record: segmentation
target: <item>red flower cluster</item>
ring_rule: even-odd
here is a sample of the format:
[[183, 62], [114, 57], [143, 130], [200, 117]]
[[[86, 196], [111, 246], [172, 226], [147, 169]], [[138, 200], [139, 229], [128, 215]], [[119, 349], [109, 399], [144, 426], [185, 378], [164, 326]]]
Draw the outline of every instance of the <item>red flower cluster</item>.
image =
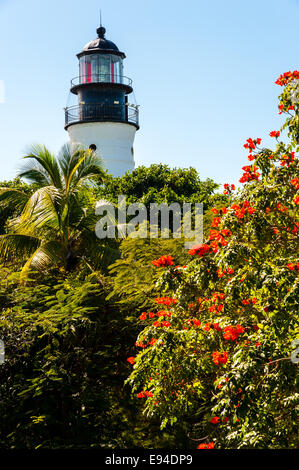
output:
[[[286, 110], [284, 110], [284, 105], [283, 103], [278, 106], [279, 111], [278, 114], [283, 114], [281, 113]], [[294, 110], [294, 106], [293, 105], [289, 105], [291, 106], [288, 106], [287, 111]]]
[[[139, 318], [142, 322], [143, 321], [147, 319], [147, 314], [146, 312], [142, 312], [142, 313]], [[153, 318], [155, 317], [155, 313], [151, 312], [148, 313], [149, 318]]]
[[225, 299], [225, 294], [221, 292], [216, 292], [212, 294], [211, 302], [216, 303], [218, 302], [216, 301], [223, 301], [221, 300]]
[[146, 390], [144, 391], [143, 391], [137, 394], [137, 398], [145, 398], [147, 397], [152, 398], [153, 396], [152, 392]]
[[214, 313], [216, 314], [222, 311], [224, 307], [224, 305], [220, 304], [219, 303], [218, 307], [217, 307], [213, 305], [209, 307], [209, 311]]
[[224, 194], [227, 195], [231, 193], [231, 191], [235, 190], [236, 189], [234, 184], [229, 185], [227, 182], [225, 185], [224, 183]]
[[168, 311], [162, 310], [160, 311], [158, 311], [157, 314], [158, 317], [167, 317], [165, 316], [171, 317], [172, 313]]
[[213, 214], [217, 215], [219, 213], [221, 215], [223, 215], [227, 213], [228, 211], [229, 210], [225, 207], [219, 209], [215, 208], [212, 208], [211, 210]]
[[226, 352], [222, 352], [216, 351], [212, 353], [212, 358], [213, 362], [217, 365], [222, 364], [226, 364], [228, 360], [228, 353]]
[[168, 306], [175, 305], [173, 304], [177, 303], [177, 299], [169, 297], [159, 297], [155, 299], [155, 302], [158, 304], [162, 304]]
[[213, 424], [216, 424], [220, 422], [220, 417], [214, 416], [216, 417], [211, 418], [210, 422]]
[[189, 254], [193, 256], [194, 255], [202, 256], [206, 254], [210, 250], [210, 246], [206, 244], [199, 244], [201, 245], [196, 245], [191, 249], [188, 252]]
[[152, 261], [152, 264], [157, 267], [162, 267], [171, 266], [174, 264], [172, 256], [168, 256], [164, 255], [165, 256], [161, 256], [159, 259], [155, 260]]
[[160, 317], [171, 317], [172, 313], [168, 311], [162, 310], [160, 312], [159, 310], [156, 314], [152, 312], [149, 312], [148, 314], [145, 312], [142, 313], [139, 318], [142, 321], [146, 320], [148, 318], [154, 318], [155, 316]]
[[127, 361], [131, 364], [133, 365], [135, 362], [135, 358], [134, 357], [131, 357], [127, 358]]
[[231, 326], [224, 327], [223, 330], [223, 337], [224, 339], [234, 341], [238, 339], [239, 335], [243, 333], [245, 330], [245, 328], [244, 327], [240, 325], [235, 325], [237, 326], [229, 325]]
[[272, 131], [269, 133], [270, 137], [274, 137], [278, 138], [280, 135], [280, 131]]
[[215, 446], [216, 445], [212, 442], [207, 443], [199, 444], [197, 447], [197, 449], [213, 449]]
[[279, 203], [276, 205], [277, 210], [281, 212], [285, 212], [287, 211], [287, 207], [282, 205]]
[[286, 85], [287, 84], [291, 81], [295, 79], [299, 79], [299, 71], [296, 70], [292, 72], [290, 71], [286, 72], [280, 75], [280, 77], [276, 80], [275, 84], [282, 86]]
[[210, 230], [210, 235], [209, 239], [212, 240], [211, 244], [212, 250], [215, 254], [218, 251], [219, 243], [223, 246], [226, 246], [228, 242], [226, 241], [224, 237], [228, 237], [232, 235], [231, 231], [227, 229], [224, 229], [220, 231], [213, 229], [214, 230]]
[[221, 219], [220, 217], [215, 217], [212, 222], [211, 225], [211, 227], [218, 227], [219, 223], [220, 225]]
[[295, 197], [294, 200], [293, 200], [296, 205], [299, 204], [299, 197]]
[[159, 321], [155, 321], [154, 320], [153, 325], [155, 328], [164, 327], [170, 327], [171, 325], [169, 321], [163, 321], [160, 323]]
[[295, 269], [299, 271], [299, 263], [295, 264], [294, 263], [290, 263], [287, 265], [288, 269], [289, 269], [293, 271], [295, 270]]
[[142, 341], [136, 342], [135, 341], [135, 346], [138, 347], [142, 348], [143, 349], [151, 345], [152, 346], [158, 341], [156, 340], [158, 339], [152, 338], [150, 342], [143, 343]]
[[258, 180], [260, 175], [257, 170], [259, 169], [255, 166], [245, 166], [241, 169], [245, 170], [242, 176], [239, 181], [240, 182], [242, 183], [247, 182], [254, 180]]
[[262, 139], [261, 138], [253, 139], [252, 138], [248, 138], [246, 141], [245, 145], [244, 143], [244, 148], [249, 150], [249, 154], [250, 153], [256, 148], [256, 145], [260, 145]]
[[286, 165], [287, 167], [295, 161], [295, 152], [292, 152], [288, 154], [283, 154], [280, 159], [280, 164], [281, 166], [285, 166]]
[[294, 188], [298, 190], [299, 188], [299, 178], [294, 178], [289, 182], [294, 186], [296, 187]]
[[196, 328], [196, 327], [201, 325], [201, 323], [198, 319], [194, 318], [191, 319], [189, 319], [188, 318], [187, 323], [189, 326], [192, 326], [192, 323], [195, 328]]
[[231, 209], [235, 211], [236, 218], [243, 219], [246, 213], [250, 214], [250, 215], [254, 213], [255, 211], [255, 210], [250, 204], [247, 200], [245, 200], [242, 205], [233, 204], [231, 207]]
[[221, 269], [217, 269], [217, 273], [219, 278], [223, 277], [223, 275], [228, 274], [232, 274], [234, 273], [234, 269], [230, 268], [226, 268], [228, 269], [221, 271]]
[[245, 305], [255, 304], [257, 301], [258, 300], [254, 297], [250, 299], [244, 299], [242, 300], [242, 304]]

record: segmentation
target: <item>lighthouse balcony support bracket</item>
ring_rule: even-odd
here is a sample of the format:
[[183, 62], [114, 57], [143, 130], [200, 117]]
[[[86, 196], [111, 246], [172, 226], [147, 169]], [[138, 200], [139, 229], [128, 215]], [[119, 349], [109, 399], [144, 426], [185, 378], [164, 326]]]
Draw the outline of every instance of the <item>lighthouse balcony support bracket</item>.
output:
[[138, 108], [125, 104], [126, 105], [87, 104], [79, 104], [81, 105], [69, 107], [65, 109], [65, 130], [72, 124], [83, 122], [116, 122], [132, 124], [139, 130], [139, 113]]

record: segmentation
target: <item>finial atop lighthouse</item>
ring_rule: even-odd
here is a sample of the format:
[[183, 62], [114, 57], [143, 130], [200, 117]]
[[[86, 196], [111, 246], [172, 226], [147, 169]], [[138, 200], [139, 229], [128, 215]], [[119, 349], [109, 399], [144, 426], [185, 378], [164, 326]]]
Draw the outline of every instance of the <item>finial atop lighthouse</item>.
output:
[[102, 13], [100, 9], [100, 27], [96, 29], [98, 30], [97, 31], [98, 37], [104, 39], [106, 31], [106, 30], [102, 25]]
[[103, 26], [99, 26], [101, 27], [97, 28], [97, 33], [99, 38], [104, 39], [106, 31], [106, 30]]

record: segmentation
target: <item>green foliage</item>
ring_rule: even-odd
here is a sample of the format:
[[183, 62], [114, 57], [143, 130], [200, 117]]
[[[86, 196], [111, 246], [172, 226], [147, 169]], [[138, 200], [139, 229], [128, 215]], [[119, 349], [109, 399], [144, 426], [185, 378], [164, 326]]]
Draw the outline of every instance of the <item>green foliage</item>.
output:
[[[4, 234], [6, 230], [6, 224], [7, 220], [17, 215], [18, 211], [23, 204], [24, 200], [24, 195], [31, 194], [33, 191], [33, 186], [29, 185], [25, 183], [19, 178], [15, 178], [14, 180], [8, 181], [4, 181], [0, 182], [0, 188], [8, 188], [12, 189], [16, 191], [16, 195], [19, 195], [19, 199], [15, 198], [14, 204], [11, 204], [9, 197], [5, 200], [5, 198], [2, 198], [2, 203], [0, 207], [0, 234]], [[7, 196], [10, 194], [7, 192]]]
[[193, 168], [184, 169], [180, 168], [171, 169], [168, 165], [158, 164], [153, 164], [148, 167], [140, 166], [131, 172], [119, 177], [108, 176], [105, 181], [105, 185], [98, 188], [97, 192], [98, 198], [105, 198], [117, 204], [118, 195], [127, 195], [127, 203], [142, 202], [148, 209], [150, 203], [166, 203], [170, 204], [174, 202], [182, 204], [183, 202], [204, 203], [204, 209], [219, 201], [224, 201], [227, 199], [222, 195], [214, 195], [219, 185], [209, 178], [205, 181], [201, 181], [197, 171]]
[[131, 339], [130, 329], [131, 324], [113, 304], [106, 301], [108, 286], [103, 279], [99, 282], [97, 275], [91, 275], [84, 280], [75, 276], [57, 279], [45, 279], [39, 283], [20, 287], [17, 276], [9, 275], [1, 283], [0, 295], [2, 308], [0, 319], [0, 336], [5, 342], [6, 362], [0, 367], [0, 411], [1, 415], [0, 432], [0, 447], [25, 448], [37, 448], [142, 447], [164, 447], [177, 440], [185, 442], [179, 431], [170, 433], [159, 431], [158, 423], [152, 422], [150, 426], [139, 413], [123, 383], [128, 372], [126, 360]]

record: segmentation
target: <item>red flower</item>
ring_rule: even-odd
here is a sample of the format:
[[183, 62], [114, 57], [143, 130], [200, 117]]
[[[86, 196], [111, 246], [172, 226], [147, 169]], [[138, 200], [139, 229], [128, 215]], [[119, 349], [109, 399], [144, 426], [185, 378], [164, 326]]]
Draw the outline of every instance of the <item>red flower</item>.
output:
[[299, 78], [299, 71], [296, 70], [292, 72], [290, 71], [286, 72], [280, 75], [280, 77], [276, 80], [275, 84], [282, 86], [286, 85], [287, 84], [291, 81]]
[[133, 365], [135, 362], [135, 358], [134, 357], [131, 357], [127, 358], [127, 361], [131, 364]]
[[143, 398], [147, 397], [152, 398], [153, 396], [152, 392], [146, 390], [144, 391], [143, 391], [137, 394], [137, 398]]
[[238, 339], [239, 335], [243, 333], [245, 330], [245, 328], [244, 327], [240, 325], [236, 325], [236, 326], [231, 325], [224, 328], [223, 329], [223, 337], [224, 339], [233, 341]]
[[210, 249], [210, 246], [206, 244], [199, 244], [201, 245], [196, 245], [191, 249], [188, 252], [189, 254], [193, 256], [194, 255], [202, 256], [207, 253]]
[[213, 424], [216, 424], [220, 422], [220, 418], [218, 417], [215, 417], [211, 418], [210, 422]]
[[226, 352], [220, 352], [216, 351], [212, 353], [212, 357], [213, 361], [216, 365], [222, 364], [226, 364], [228, 360], [228, 353]]
[[290, 263], [287, 265], [290, 270], [294, 270], [295, 269], [295, 265], [292, 263]]
[[253, 165], [253, 166], [248, 165], [243, 167], [244, 172], [240, 180], [238, 181], [242, 183], [247, 182], [254, 180], [258, 180], [260, 173], [258, 173], [258, 169], [257, 167]]
[[289, 182], [294, 186], [295, 186], [296, 189], [299, 189], [299, 178], [294, 178]]
[[221, 331], [221, 327], [220, 327], [219, 323], [213, 323], [213, 326], [216, 331]]
[[170, 266], [174, 264], [172, 256], [168, 256], [164, 255], [165, 256], [161, 256], [159, 259], [155, 260], [152, 261], [152, 264], [157, 267], [163, 267]]
[[217, 218], [214, 218], [211, 224], [211, 227], [216, 227], [220, 224], [221, 220], [221, 218], [219, 217], [215, 217]]
[[197, 449], [213, 449], [215, 446], [216, 445], [212, 442], [208, 442], [210, 443], [205, 444], [207, 443], [199, 444], [197, 447]]
[[224, 194], [227, 195], [233, 190], [235, 190], [235, 186], [234, 184], [230, 185], [227, 183], [225, 184], [224, 185], [224, 190], [225, 188]]
[[167, 306], [173, 305], [173, 304], [177, 303], [177, 299], [169, 297], [159, 297], [155, 299], [155, 302], [158, 304], [163, 304]]
[[270, 137], [274, 137], [278, 138], [280, 135], [280, 131], [272, 131], [269, 133]]

